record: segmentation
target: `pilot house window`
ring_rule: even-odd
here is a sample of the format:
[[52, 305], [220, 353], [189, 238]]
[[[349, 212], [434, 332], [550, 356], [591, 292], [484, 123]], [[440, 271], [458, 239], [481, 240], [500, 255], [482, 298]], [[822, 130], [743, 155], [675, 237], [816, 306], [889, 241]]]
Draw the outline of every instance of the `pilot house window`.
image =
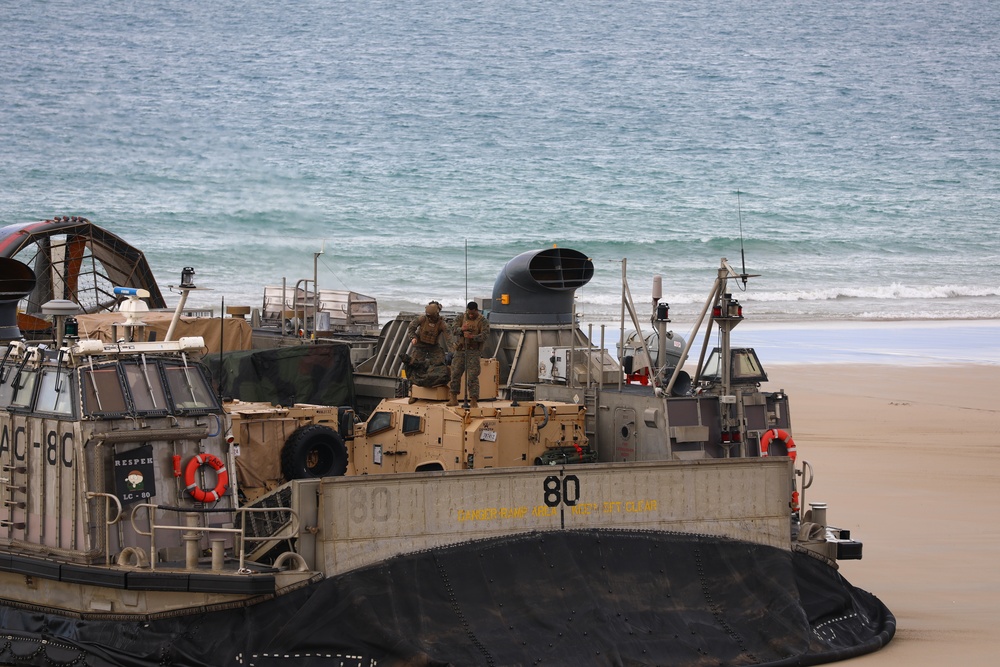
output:
[[216, 407], [216, 403], [209, 386], [205, 381], [203, 376], [194, 367], [178, 366], [164, 366], [169, 390], [175, 406], [179, 409], [186, 410], [202, 410]]
[[30, 406], [31, 401], [34, 390], [37, 373], [34, 371], [23, 370], [13, 374], [10, 380], [11, 388], [10, 400], [9, 403], [11, 407], [26, 407]]
[[157, 364], [127, 364], [123, 365], [130, 393], [137, 412], [155, 413], [160, 412], [166, 413], [168, 409], [167, 401]]
[[85, 411], [91, 414], [122, 414], [127, 412], [128, 408], [116, 365], [88, 370], [84, 373], [82, 385]]
[[73, 415], [72, 387], [71, 376], [65, 369], [53, 370], [49, 369], [42, 372], [39, 382], [39, 388], [35, 410], [42, 412], [48, 412], [63, 415]]

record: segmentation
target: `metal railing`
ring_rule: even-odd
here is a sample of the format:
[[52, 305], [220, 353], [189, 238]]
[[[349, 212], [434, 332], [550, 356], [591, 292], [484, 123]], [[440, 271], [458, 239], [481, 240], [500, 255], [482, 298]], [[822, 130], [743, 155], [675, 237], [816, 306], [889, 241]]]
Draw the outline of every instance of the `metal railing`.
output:
[[[106, 528], [104, 532], [104, 543], [105, 565], [110, 567], [110, 528], [119, 522], [123, 512], [121, 503], [118, 497], [112, 494], [97, 492], [87, 492], [86, 497], [90, 499], [101, 497], [105, 498], [105, 520]], [[117, 510], [114, 519], [108, 519], [110, 512], [110, 507], [113, 500]]]
[[[156, 540], [158, 531], [181, 531], [185, 549], [185, 568], [197, 569], [201, 541], [205, 536], [220, 535], [232, 535], [235, 539], [234, 547], [238, 554], [240, 574], [250, 572], [245, 566], [245, 542], [277, 541], [293, 539], [298, 536], [300, 524], [298, 514], [290, 508], [258, 508], [252, 507], [208, 511], [232, 513], [239, 521], [240, 527], [236, 528], [197, 525], [199, 513], [190, 509], [141, 502], [132, 509], [129, 519], [135, 533], [149, 538], [150, 569], [156, 569]], [[280, 513], [287, 513], [289, 519], [277, 533], [265, 536], [247, 536], [245, 529], [248, 522], [242, 515], [253, 513]], [[212, 550], [212, 570], [221, 570], [224, 556], [224, 539], [210, 539]], [[160, 524], [155, 522], [155, 514], [157, 510], [171, 512], [184, 515], [184, 525]], [[149, 530], [144, 530], [137, 525], [136, 518], [142, 508], [147, 510]], [[121, 512], [114, 522], [120, 520]]]

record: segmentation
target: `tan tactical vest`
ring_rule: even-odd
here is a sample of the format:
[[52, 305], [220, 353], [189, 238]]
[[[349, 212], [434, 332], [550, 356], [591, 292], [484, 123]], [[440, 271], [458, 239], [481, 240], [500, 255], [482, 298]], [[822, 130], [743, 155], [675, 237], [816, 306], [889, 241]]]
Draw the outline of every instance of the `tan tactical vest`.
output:
[[461, 325], [465, 323], [469, 324], [474, 335], [480, 334], [483, 330], [485, 318], [481, 315], [475, 320], [467, 319], [463, 314], [455, 323], [455, 337], [457, 350], [476, 350], [481, 349], [483, 342], [465, 338], [461, 330]]
[[446, 328], [443, 320], [439, 318], [436, 322], [432, 323], [426, 316], [421, 316], [419, 326], [417, 330], [417, 336], [418, 342], [427, 345], [431, 345], [436, 344], [440, 333]]

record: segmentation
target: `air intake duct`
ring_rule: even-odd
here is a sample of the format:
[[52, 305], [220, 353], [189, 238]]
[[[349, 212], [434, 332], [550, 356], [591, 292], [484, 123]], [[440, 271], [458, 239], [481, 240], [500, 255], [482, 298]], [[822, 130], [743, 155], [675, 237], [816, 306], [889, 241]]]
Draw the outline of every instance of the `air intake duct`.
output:
[[36, 278], [30, 267], [15, 259], [0, 257], [0, 340], [13, 340], [20, 339], [22, 335], [17, 322], [17, 305], [19, 301], [30, 293], [35, 288]]
[[592, 260], [576, 250], [562, 248], [552, 248], [522, 253], [509, 261], [496, 279], [492, 295], [492, 307], [489, 317], [491, 324], [539, 325], [573, 324], [573, 303], [575, 290], [589, 282], [593, 275], [594, 269]]

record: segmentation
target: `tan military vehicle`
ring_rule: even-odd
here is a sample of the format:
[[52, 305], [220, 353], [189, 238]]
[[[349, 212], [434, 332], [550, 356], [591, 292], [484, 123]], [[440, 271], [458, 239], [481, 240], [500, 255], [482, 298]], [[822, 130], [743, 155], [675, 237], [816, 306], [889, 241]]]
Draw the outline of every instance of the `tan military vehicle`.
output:
[[597, 461], [597, 456], [584, 432], [585, 408], [577, 404], [554, 401], [521, 402], [497, 399], [497, 360], [483, 359], [479, 407], [446, 406], [447, 388], [412, 388], [416, 403], [404, 398], [384, 399], [365, 422], [357, 421], [352, 409], [300, 404], [279, 408], [266, 403], [229, 402], [224, 405], [231, 418], [231, 441], [235, 456], [239, 489], [250, 502], [292, 479], [339, 476], [541, 465]]

